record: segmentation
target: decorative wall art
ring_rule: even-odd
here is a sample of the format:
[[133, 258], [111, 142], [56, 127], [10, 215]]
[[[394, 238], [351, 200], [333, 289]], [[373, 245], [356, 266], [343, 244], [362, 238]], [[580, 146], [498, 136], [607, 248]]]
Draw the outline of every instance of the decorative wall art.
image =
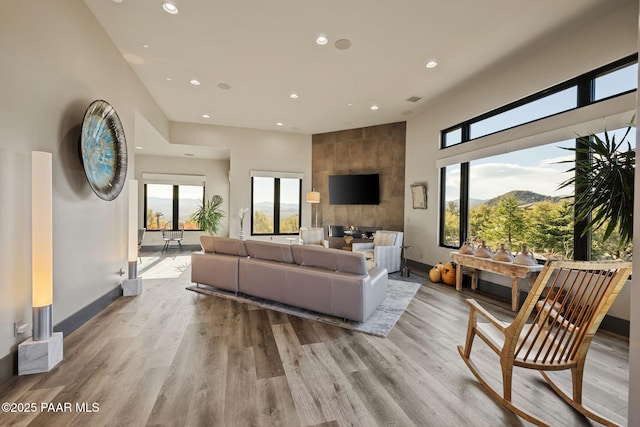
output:
[[121, 122], [113, 107], [104, 100], [96, 100], [90, 104], [84, 115], [81, 134], [80, 148], [83, 165], [88, 181], [92, 189], [99, 198], [108, 201], [114, 200], [120, 193], [125, 183], [128, 164], [126, 140]]
[[427, 200], [426, 185], [420, 184], [411, 185], [411, 189], [413, 205], [413, 209], [427, 209]]

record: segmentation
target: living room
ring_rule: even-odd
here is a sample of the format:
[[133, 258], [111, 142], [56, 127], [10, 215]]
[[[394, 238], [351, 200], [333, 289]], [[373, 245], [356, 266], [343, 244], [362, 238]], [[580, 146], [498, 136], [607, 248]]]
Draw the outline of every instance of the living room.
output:
[[[206, 175], [207, 195], [222, 194], [226, 215], [220, 235], [239, 237], [239, 209], [251, 206], [251, 171], [297, 172], [303, 175], [302, 194], [325, 185], [314, 174], [314, 138], [325, 133], [405, 122], [402, 230], [411, 249], [407, 258], [422, 269], [449, 259], [450, 248], [439, 246], [440, 168], [470, 159], [571, 138], [577, 133], [624, 126], [636, 110], [635, 94], [537, 121], [441, 151], [439, 142], [442, 130], [637, 52], [638, 38], [638, 1], [592, 1], [561, 22], [539, 21], [539, 32], [475, 73], [470, 71], [461, 84], [399, 111], [374, 123], [362, 121], [310, 133], [280, 128], [266, 111], [266, 120], [275, 124], [269, 129], [170, 120], [133, 68], [132, 57], [125, 58], [91, 11], [99, 2], [72, 0], [46, 2], [29, 0], [0, 6], [0, 51], [3, 57], [2, 136], [0, 140], [0, 216], [5, 236], [0, 268], [8, 274], [0, 286], [3, 299], [0, 320], [0, 379], [14, 379], [17, 347], [24, 337], [14, 335], [13, 322], [31, 320], [30, 169], [31, 150], [53, 153], [54, 283], [53, 325], [71, 331], [87, 320], [84, 312], [98, 313], [120, 297], [121, 269], [127, 270], [128, 191], [111, 203], [98, 199], [89, 187], [77, 155], [79, 130], [86, 107], [95, 99], [105, 99], [115, 107], [126, 131], [129, 160], [128, 177], [138, 179], [140, 196], [143, 192], [143, 173]], [[631, 343], [638, 343], [640, 316], [629, 308], [640, 304], [640, 295], [627, 289], [619, 317], [631, 322]], [[476, 38], [486, 37], [487, 43], [479, 43], [471, 53], [477, 58], [491, 53], [497, 43], [491, 29], [475, 27]], [[424, 182], [427, 192], [427, 209], [413, 209], [410, 185]], [[322, 189], [318, 223], [328, 225], [332, 219], [326, 193]], [[442, 63], [433, 72], [447, 74], [447, 67], [462, 69], [475, 58], [453, 58], [451, 64]], [[314, 226], [313, 205], [301, 203], [301, 226]], [[640, 362], [637, 347], [631, 345], [630, 366], [637, 371]], [[629, 426], [640, 420], [640, 409], [629, 405]], [[639, 381], [630, 375], [630, 396], [638, 396]], [[160, 237], [149, 232], [144, 243], [152, 246], [160, 244]], [[188, 232], [184, 242], [197, 245], [199, 232]], [[510, 16], [501, 18], [516, 39], [518, 27], [509, 27]], [[142, 196], [139, 201], [139, 224], [144, 224]], [[100, 7], [119, 7], [112, 0], [105, 0]], [[350, 224], [371, 225], [356, 217]], [[273, 240], [286, 243], [286, 236], [274, 236]], [[547, 5], [547, 13], [551, 16], [554, 5]], [[403, 100], [416, 93], [402, 93]], [[214, 93], [223, 98], [225, 89]], [[452, 339], [452, 346], [464, 337]]]

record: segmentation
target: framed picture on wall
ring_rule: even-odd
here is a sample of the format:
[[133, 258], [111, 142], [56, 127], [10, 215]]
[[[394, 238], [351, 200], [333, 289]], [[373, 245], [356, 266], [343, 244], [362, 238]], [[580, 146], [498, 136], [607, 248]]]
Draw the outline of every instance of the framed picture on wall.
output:
[[427, 209], [427, 202], [426, 185], [422, 184], [415, 184], [411, 185], [411, 189], [413, 205], [413, 209]]

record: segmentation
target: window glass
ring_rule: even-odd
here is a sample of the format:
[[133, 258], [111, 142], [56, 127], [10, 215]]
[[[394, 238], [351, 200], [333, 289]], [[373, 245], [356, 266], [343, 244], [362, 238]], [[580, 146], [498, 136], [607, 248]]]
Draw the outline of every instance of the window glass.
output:
[[442, 244], [446, 246], [460, 247], [460, 180], [461, 168], [459, 164], [445, 167], [445, 193], [443, 199], [445, 203], [444, 210], [444, 224], [442, 240]]
[[274, 207], [275, 189], [275, 178], [267, 177], [253, 177], [253, 199], [252, 203], [253, 209], [253, 227], [252, 234], [269, 234], [274, 233]]
[[299, 233], [300, 217], [300, 196], [301, 192], [300, 185], [301, 181], [299, 179], [281, 178], [280, 181], [280, 202], [279, 200], [280, 225], [279, 229], [280, 233]]
[[172, 229], [173, 219], [173, 186], [164, 184], [146, 184], [146, 209], [146, 230]]
[[637, 89], [638, 73], [638, 64], [637, 63], [619, 69], [600, 76], [595, 79], [595, 101], [599, 100], [625, 92], [630, 90]]
[[566, 196], [572, 196], [573, 188], [558, 189], [560, 184], [572, 175], [564, 172], [572, 167], [571, 163], [557, 163], [563, 160], [574, 160], [574, 153], [560, 148], [575, 145], [574, 140], [570, 140], [473, 161], [469, 166], [469, 238], [473, 241], [485, 240], [494, 251], [502, 242], [515, 254], [524, 243], [534, 252], [537, 258], [545, 259], [549, 257], [571, 258], [573, 249], [573, 210]]
[[182, 185], [178, 185], [178, 192], [179, 197], [178, 202], [178, 228], [186, 230], [198, 230], [199, 228], [192, 220], [191, 218], [193, 214], [201, 205], [203, 201], [204, 190], [204, 186]]
[[516, 126], [572, 109], [577, 107], [577, 87], [570, 88], [506, 111], [471, 124], [470, 127], [470, 138], [474, 139]]
[[448, 147], [459, 143], [462, 142], [462, 128], [458, 128], [448, 132], [444, 135], [443, 147]]

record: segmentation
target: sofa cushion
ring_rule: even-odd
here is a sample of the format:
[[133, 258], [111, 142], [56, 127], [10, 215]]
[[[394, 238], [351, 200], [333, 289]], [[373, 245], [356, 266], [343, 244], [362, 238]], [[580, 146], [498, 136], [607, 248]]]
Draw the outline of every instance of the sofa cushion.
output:
[[223, 237], [209, 236], [200, 236], [201, 245], [206, 253], [214, 253], [239, 256], [244, 257], [248, 256], [244, 241], [237, 239]]
[[365, 259], [361, 254], [349, 252], [337, 249], [328, 249], [321, 247], [298, 245], [293, 245], [291, 249], [295, 263], [304, 266], [319, 268], [327, 270], [362, 275], [367, 274]]
[[248, 255], [252, 258], [267, 260], [284, 263], [288, 263], [290, 264], [294, 262], [291, 251], [291, 245], [287, 245], [275, 243], [252, 240], [247, 240], [245, 244]]
[[336, 253], [340, 250], [332, 249], [327, 249], [323, 247], [304, 245], [295, 245], [290, 247], [293, 257], [295, 263], [302, 266], [306, 266], [320, 268], [327, 270], [336, 271], [337, 269], [337, 260]]
[[397, 234], [393, 232], [377, 231], [374, 237], [374, 246], [394, 246], [395, 244]]
[[348, 273], [362, 275], [367, 274], [368, 270], [364, 255], [360, 253], [349, 252], [345, 251], [339, 251], [342, 253], [337, 258], [337, 270], [344, 273]]

